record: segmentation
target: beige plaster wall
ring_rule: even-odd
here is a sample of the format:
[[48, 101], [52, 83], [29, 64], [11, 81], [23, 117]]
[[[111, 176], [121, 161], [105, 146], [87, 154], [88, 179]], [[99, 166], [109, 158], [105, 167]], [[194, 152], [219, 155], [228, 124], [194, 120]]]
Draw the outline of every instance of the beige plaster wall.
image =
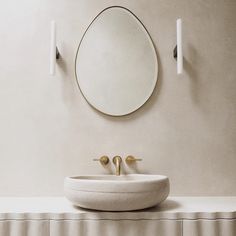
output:
[[[115, 0], [106, 1], [102, 0], [10, 0], [2, 2], [0, 10], [0, 152], [0, 196], [63, 195], [63, 178], [68, 175], [111, 173], [114, 169], [112, 165], [107, 170], [91, 159], [106, 154], [111, 157], [117, 154], [124, 156], [131, 154], [144, 159], [138, 165], [136, 171], [123, 166], [124, 172], [131, 172], [163, 174], [170, 177], [172, 195], [236, 195], [236, 13], [236, 0], [131, 0], [127, 1]], [[85, 29], [94, 17], [103, 9], [112, 5], [122, 5], [134, 12], [149, 30], [158, 51], [160, 69], [158, 87], [151, 99], [143, 108], [131, 115], [120, 118], [114, 118], [103, 115], [92, 109], [83, 98], [77, 87], [74, 75], [74, 62], [77, 46]], [[49, 28], [51, 19], [55, 19], [58, 24], [58, 43], [62, 56], [55, 77], [49, 77]], [[185, 68], [184, 74], [178, 78], [176, 72], [176, 62], [171, 55], [175, 44], [175, 20], [179, 17], [183, 18]]]

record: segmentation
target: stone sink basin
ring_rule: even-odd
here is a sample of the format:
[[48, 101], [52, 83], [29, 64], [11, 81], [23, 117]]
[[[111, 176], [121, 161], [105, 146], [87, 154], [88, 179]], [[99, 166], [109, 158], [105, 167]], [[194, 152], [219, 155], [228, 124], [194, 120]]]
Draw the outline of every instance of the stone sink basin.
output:
[[64, 186], [65, 196], [75, 205], [84, 208], [105, 211], [128, 211], [142, 209], [154, 206], [160, 203], [166, 199], [169, 193], [169, 181], [168, 177], [160, 175], [129, 174], [131, 175], [112, 176], [114, 175], [97, 175], [83, 176], [65, 177]]

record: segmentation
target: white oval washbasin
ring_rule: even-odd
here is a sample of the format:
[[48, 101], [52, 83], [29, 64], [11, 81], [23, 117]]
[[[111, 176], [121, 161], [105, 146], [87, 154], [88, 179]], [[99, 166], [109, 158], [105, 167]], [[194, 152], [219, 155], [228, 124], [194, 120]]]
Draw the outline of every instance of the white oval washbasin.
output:
[[169, 181], [168, 177], [160, 175], [153, 175], [132, 174], [128, 175], [115, 176], [111, 175], [99, 175], [83, 176], [65, 177], [64, 186], [65, 195], [74, 205], [89, 209], [108, 211], [126, 211], [142, 209], [154, 206], [160, 203], [166, 199], [169, 193]]

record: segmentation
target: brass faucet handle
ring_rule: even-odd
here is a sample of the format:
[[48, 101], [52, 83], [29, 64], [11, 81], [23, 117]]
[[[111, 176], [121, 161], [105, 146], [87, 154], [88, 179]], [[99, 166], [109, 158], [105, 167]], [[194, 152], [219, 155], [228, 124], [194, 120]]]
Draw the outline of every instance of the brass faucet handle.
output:
[[103, 156], [98, 159], [93, 159], [93, 161], [98, 161], [103, 165], [105, 166], [106, 165], [109, 163], [109, 159], [108, 156]]
[[141, 161], [143, 160], [139, 158], [135, 158], [134, 156], [128, 155], [130, 156], [127, 156], [125, 160], [127, 164], [132, 164], [136, 162], [137, 161]]

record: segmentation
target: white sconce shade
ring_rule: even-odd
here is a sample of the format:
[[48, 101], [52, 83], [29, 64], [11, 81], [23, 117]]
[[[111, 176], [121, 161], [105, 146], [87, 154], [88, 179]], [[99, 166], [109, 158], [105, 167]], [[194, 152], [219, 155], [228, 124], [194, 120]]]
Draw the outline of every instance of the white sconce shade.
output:
[[182, 21], [181, 19], [177, 19], [176, 23], [177, 37], [177, 74], [182, 74], [183, 70], [183, 59], [182, 42]]
[[59, 53], [57, 49], [56, 42], [56, 25], [55, 21], [51, 21], [51, 30], [50, 34], [51, 32], [50, 51], [50, 75], [55, 75], [56, 59], [60, 58], [59, 57]]

